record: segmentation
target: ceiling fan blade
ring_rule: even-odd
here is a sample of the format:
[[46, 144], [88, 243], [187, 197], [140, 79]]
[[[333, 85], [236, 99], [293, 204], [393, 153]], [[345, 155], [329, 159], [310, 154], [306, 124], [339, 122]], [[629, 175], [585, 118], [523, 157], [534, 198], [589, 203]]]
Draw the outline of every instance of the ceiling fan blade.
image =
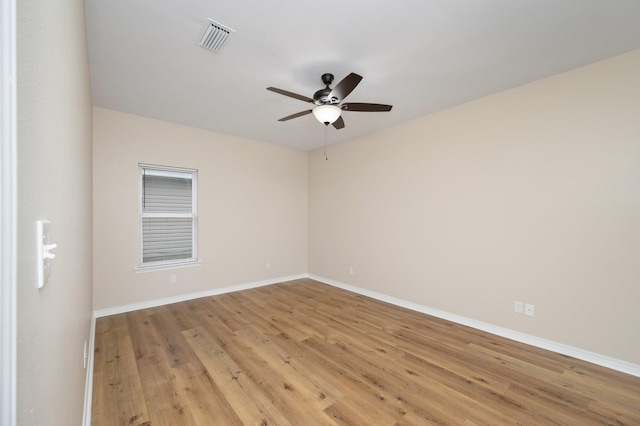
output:
[[379, 104], [367, 103], [345, 103], [340, 106], [342, 110], [349, 111], [374, 112], [384, 112], [392, 110], [392, 105]]
[[337, 129], [341, 129], [345, 127], [345, 124], [343, 118], [340, 116], [332, 125]]
[[273, 87], [268, 87], [267, 90], [283, 95], [297, 99], [306, 102], [314, 103], [314, 100], [308, 97], [284, 90]]
[[277, 121], [287, 121], [296, 118], [312, 113], [312, 110], [307, 110], [305, 111], [299, 112], [282, 118]]
[[329, 99], [334, 97], [341, 101], [349, 95], [355, 88], [359, 84], [363, 77], [355, 73], [351, 73], [336, 85], [333, 89], [329, 95]]

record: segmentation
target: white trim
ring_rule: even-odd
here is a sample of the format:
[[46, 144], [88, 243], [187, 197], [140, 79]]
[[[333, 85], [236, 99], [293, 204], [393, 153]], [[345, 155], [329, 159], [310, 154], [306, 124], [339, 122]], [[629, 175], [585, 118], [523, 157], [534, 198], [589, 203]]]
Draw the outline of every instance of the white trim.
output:
[[97, 318], [144, 309], [146, 309], [176, 303], [199, 298], [212, 296], [265, 286], [299, 279], [307, 278], [307, 274], [296, 275], [265, 280], [249, 283], [236, 285], [213, 289], [195, 293], [184, 294], [162, 299], [157, 299], [138, 303], [95, 310], [93, 315]]
[[82, 426], [91, 426], [92, 406], [92, 391], [93, 377], [94, 361], [95, 337], [96, 315], [93, 313], [90, 326], [90, 333], [88, 347], [88, 359], [86, 375], [84, 407], [83, 420]]
[[168, 176], [173, 174], [175, 176], [183, 176], [185, 177], [194, 173], [195, 172], [197, 173], [198, 169], [190, 168], [169, 166], [147, 163], [138, 163], [138, 167], [153, 169], [163, 171], [169, 173], [163, 173], [151, 172], [151, 174], [158, 176]]
[[530, 335], [457, 315], [386, 295], [308, 273], [308, 278], [333, 286], [415, 311], [430, 315], [516, 341], [565, 355], [625, 373], [640, 377], [640, 365], [617, 359]]
[[135, 274], [144, 273], [160, 271], [165, 270], [187, 268], [202, 265], [202, 261], [197, 260], [195, 261], [187, 261], [179, 263], [171, 263], [159, 264], [144, 266], [139, 266], [133, 269]]
[[17, 353], [17, 264], [16, 256], [17, 244], [17, 141], [16, 133], [17, 123], [16, 90], [17, 86], [16, 71], [16, 0], [2, 0], [0, 7], [0, 91], [2, 95], [0, 101], [0, 206], [0, 323], [2, 327], [0, 334], [0, 426], [15, 426], [17, 421], [17, 405], [16, 401], [17, 377], [16, 373]]

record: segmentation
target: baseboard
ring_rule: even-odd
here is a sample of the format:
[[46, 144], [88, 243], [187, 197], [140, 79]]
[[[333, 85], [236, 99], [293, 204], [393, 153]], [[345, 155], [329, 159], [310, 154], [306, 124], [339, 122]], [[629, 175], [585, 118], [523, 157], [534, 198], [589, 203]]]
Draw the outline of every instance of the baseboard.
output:
[[574, 347], [508, 329], [432, 308], [383, 294], [371, 291], [330, 279], [307, 273], [308, 278], [349, 291], [412, 310], [430, 315], [516, 341], [565, 355], [625, 373], [640, 377], [640, 365], [620, 360]]
[[132, 304], [103, 309], [95, 310], [93, 315], [97, 318], [128, 312], [176, 303], [199, 298], [213, 296], [238, 291], [279, 283], [298, 279], [307, 278], [308, 274], [301, 274], [292, 276], [282, 277], [265, 280], [244, 284], [230, 286], [193, 293], [179, 295], [167, 298], [153, 300]]
[[89, 340], [87, 349], [88, 353], [85, 389], [83, 420], [82, 425], [85, 426], [91, 426], [92, 393], [94, 359], [96, 317], [94, 313], [91, 320]]

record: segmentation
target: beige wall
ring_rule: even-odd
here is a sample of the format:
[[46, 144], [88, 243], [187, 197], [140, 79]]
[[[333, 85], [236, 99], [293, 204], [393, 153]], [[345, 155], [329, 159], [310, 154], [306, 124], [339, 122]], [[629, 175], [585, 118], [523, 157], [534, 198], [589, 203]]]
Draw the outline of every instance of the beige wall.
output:
[[[33, 0], [17, 2], [17, 99], [18, 189], [17, 364], [17, 416], [19, 425], [80, 425], [82, 420], [86, 370], [82, 367], [84, 342], [89, 339], [92, 295], [92, 152], [91, 135], [92, 118], [83, 1]], [[53, 242], [58, 244], [49, 282], [44, 288], [37, 290], [36, 255], [36, 222], [39, 218], [51, 220]]]
[[[307, 273], [307, 153], [301, 152], [206, 131], [103, 109], [94, 108], [94, 309], [103, 309], [248, 283]], [[145, 163], [198, 169], [198, 256], [202, 262], [201, 266], [135, 274], [134, 270], [138, 262], [138, 163]], [[170, 284], [170, 278], [175, 273], [178, 283]], [[268, 261], [272, 269], [265, 269]]]
[[[311, 154], [309, 176], [309, 273], [466, 317], [631, 362], [640, 364], [640, 99], [640, 50], [437, 113], [364, 138], [330, 147], [328, 163], [319, 150]], [[513, 313], [513, 300], [535, 304], [535, 318]]]

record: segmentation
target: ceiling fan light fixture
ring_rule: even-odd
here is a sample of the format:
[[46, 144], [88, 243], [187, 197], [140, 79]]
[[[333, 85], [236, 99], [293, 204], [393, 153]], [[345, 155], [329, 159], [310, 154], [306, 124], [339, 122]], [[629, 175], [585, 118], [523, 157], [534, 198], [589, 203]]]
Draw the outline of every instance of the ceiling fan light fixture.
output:
[[315, 107], [312, 111], [317, 120], [322, 123], [326, 125], [332, 124], [340, 117], [342, 110], [338, 106], [332, 105], [322, 105]]

